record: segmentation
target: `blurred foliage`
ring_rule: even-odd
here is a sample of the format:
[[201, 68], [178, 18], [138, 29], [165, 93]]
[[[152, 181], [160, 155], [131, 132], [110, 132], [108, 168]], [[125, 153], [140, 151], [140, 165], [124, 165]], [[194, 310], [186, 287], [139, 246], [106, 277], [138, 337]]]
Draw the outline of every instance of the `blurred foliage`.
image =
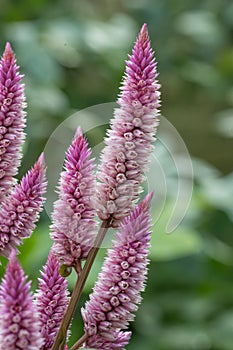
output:
[[[11, 41], [24, 76], [28, 106], [27, 141], [24, 148], [25, 155], [21, 169], [20, 176], [30, 167], [44, 147], [53, 130], [66, 118], [75, 111], [92, 105], [115, 100], [124, 67], [124, 62], [140, 27], [144, 21], [148, 23], [152, 44], [156, 50], [162, 86], [163, 114], [179, 131], [193, 157], [195, 184], [190, 207], [181, 225], [170, 235], [164, 233], [173, 198], [168, 196], [164, 210], [155, 225], [152, 240], [150, 273], [143, 303], [132, 326], [133, 336], [128, 349], [140, 350], [144, 348], [150, 350], [232, 350], [233, 338], [233, 204], [233, 183], [232, 164], [233, 133], [233, 4], [231, 0], [99, 0], [69, 0], [65, 1], [39, 0], [12, 1], [1, 0], [0, 25], [1, 42], [0, 47], [2, 52], [7, 40]], [[37, 288], [36, 279], [42, 266], [45, 262], [51, 243], [48, 234], [49, 218], [43, 213], [38, 228], [30, 240], [25, 241], [20, 259], [26, 272], [33, 281], [32, 288]], [[102, 249], [99, 254], [85, 289], [81, 304], [86, 300], [99, 270], [106, 250]], [[78, 312], [73, 323], [71, 343], [82, 333], [82, 322]], [[69, 280], [71, 289], [75, 278], [71, 274]], [[6, 263], [4, 259], [1, 275]]]

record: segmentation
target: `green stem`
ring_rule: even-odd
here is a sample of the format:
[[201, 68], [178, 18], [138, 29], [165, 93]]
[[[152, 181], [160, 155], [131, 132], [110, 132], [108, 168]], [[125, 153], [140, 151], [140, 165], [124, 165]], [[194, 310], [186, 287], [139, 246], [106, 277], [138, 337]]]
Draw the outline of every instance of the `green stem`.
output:
[[79, 301], [81, 296], [82, 292], [84, 286], [90, 271], [96, 256], [105, 236], [110, 225], [110, 220], [102, 221], [102, 224], [99, 230], [93, 247], [91, 248], [84, 266], [80, 273], [73, 291], [70, 300], [65, 314], [51, 350], [60, 350], [60, 346], [66, 338], [66, 335], [70, 324], [73, 317]]
[[75, 350], [79, 349], [82, 344], [87, 340], [88, 336], [86, 333], [69, 349], [71, 350]]

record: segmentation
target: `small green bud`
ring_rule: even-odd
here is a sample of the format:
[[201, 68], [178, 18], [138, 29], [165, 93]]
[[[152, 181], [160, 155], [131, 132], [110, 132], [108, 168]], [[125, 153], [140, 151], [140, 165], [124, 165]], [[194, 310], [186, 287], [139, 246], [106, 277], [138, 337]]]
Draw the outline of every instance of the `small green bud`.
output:
[[60, 266], [60, 270], [59, 271], [61, 276], [66, 277], [70, 275], [72, 271], [72, 267], [68, 266], [64, 264]]

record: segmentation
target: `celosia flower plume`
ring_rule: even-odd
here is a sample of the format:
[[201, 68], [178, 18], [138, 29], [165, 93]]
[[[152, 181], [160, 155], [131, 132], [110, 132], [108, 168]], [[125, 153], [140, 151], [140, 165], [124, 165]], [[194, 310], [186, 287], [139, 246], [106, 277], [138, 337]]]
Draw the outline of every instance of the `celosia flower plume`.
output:
[[[99, 247], [109, 227], [119, 228], [112, 245], [108, 251], [102, 269], [89, 300], [81, 311], [84, 323], [85, 334], [73, 344], [72, 349], [89, 348], [108, 350], [124, 350], [131, 338], [131, 333], [128, 328], [142, 299], [141, 294], [144, 290], [147, 277], [151, 229], [150, 214], [151, 192], [136, 206], [148, 166], [158, 123], [160, 100], [157, 67], [151, 46], [146, 25], [144, 24], [135, 43], [132, 53], [127, 62], [126, 71], [118, 100], [119, 107], [115, 110], [105, 142], [96, 179], [94, 161], [91, 157], [91, 152], [79, 126], [67, 152], [63, 170], [57, 187], [58, 199], [54, 204], [50, 234], [53, 244], [46, 263], [38, 280], [39, 284], [34, 301], [30, 290], [30, 286], [17, 259], [17, 247], [22, 244], [22, 239], [30, 237], [41, 212], [46, 187], [44, 158], [42, 154], [18, 185], [15, 178], [21, 158], [21, 148], [24, 137], [23, 129], [25, 125], [25, 107], [24, 88], [14, 54], [8, 42], [0, 64], [0, 255], [10, 259], [0, 289], [0, 350], [68, 350], [69, 328], [73, 318], [89, 273], [97, 255]], [[73, 267], [76, 271], [77, 279], [73, 293], [68, 297], [67, 281], [64, 276], [71, 272]], [[96, 217], [97, 213], [102, 222], [98, 233]]]
[[92, 205], [92, 200], [94, 196], [95, 188], [95, 180], [93, 159], [90, 159], [91, 152], [84, 137], [80, 128], [78, 128], [72, 143], [67, 152], [65, 163], [65, 170], [61, 175], [58, 191], [59, 198], [54, 204], [54, 210], [52, 215], [53, 223], [51, 230], [51, 237], [54, 242], [53, 248], [53, 252], [61, 263], [70, 266], [75, 266], [82, 259], [86, 258], [90, 250], [93, 245], [96, 234], [97, 222], [94, 220], [95, 212]]
[[105, 140], [106, 146], [103, 151], [97, 176], [100, 181], [97, 187], [97, 211], [101, 220], [112, 220], [112, 226], [117, 227], [121, 219], [128, 215], [138, 197], [141, 190], [140, 185], [144, 180], [144, 174], [147, 170], [150, 154], [153, 148], [152, 143], [155, 139], [155, 134], [158, 123], [158, 119], [160, 103], [160, 94], [159, 90], [160, 86], [156, 80], [157, 76], [156, 65], [153, 52], [151, 48], [147, 28], [144, 23], [135, 44], [132, 54], [127, 62], [126, 72], [118, 101], [120, 107], [115, 110], [114, 117], [111, 121], [111, 128], [108, 132], [108, 136]]
[[67, 307], [69, 301], [67, 288], [68, 284], [66, 279], [59, 274], [59, 264], [56, 257], [50, 254], [42, 272], [41, 273], [41, 277], [39, 280], [39, 289], [36, 296], [36, 301], [37, 309], [39, 314], [41, 335], [44, 340], [44, 344], [39, 350], [49, 350], [51, 349], [56, 335], [59, 328]]
[[5, 276], [0, 287], [0, 350], [36, 350], [40, 349], [43, 343], [43, 340], [40, 333], [40, 325], [39, 320], [35, 306], [33, 303], [32, 296], [30, 292], [30, 282], [26, 284], [26, 278], [16, 256], [16, 252], [13, 250], [10, 257]]
[[113, 247], [108, 252], [107, 258], [105, 259], [102, 270], [89, 300], [82, 311], [85, 327], [85, 331], [88, 336], [85, 346], [100, 349], [115, 349], [122, 350], [128, 342], [130, 338], [130, 332], [123, 332], [127, 328], [130, 321], [134, 320], [134, 314], [138, 307], [137, 305], [141, 302], [141, 292], [144, 290], [147, 272], [148, 257], [150, 242], [150, 219], [149, 210], [152, 194], [148, 194], [145, 198], [121, 224], [121, 228], [116, 235], [116, 239], [113, 243]]
[[42, 210], [43, 198], [46, 188], [45, 173], [44, 156], [42, 154], [34, 165], [22, 179], [21, 183], [15, 186], [15, 187], [11, 194], [3, 201], [0, 212], [0, 255], [8, 257], [12, 249], [22, 244], [22, 239], [27, 238], [31, 235], [35, 227], [35, 222], [39, 219], [39, 214]]
[[21, 82], [23, 76], [19, 74], [19, 68], [16, 63], [16, 59], [9, 43], [7, 42], [3, 56], [0, 63], [0, 201], [2, 200], [3, 196], [9, 193], [13, 183], [15, 182], [14, 177], [17, 174], [20, 163], [21, 155], [21, 148], [24, 138], [24, 134], [23, 130], [25, 125], [25, 119], [26, 113], [23, 111], [26, 106], [24, 92], [24, 86]]

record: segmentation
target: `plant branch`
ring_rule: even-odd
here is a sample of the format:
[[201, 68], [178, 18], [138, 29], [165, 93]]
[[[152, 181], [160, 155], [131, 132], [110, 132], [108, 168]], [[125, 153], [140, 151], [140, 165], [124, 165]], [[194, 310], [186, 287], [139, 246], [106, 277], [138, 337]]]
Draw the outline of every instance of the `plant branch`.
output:
[[79, 349], [82, 344], [87, 340], [88, 336], [86, 333], [69, 349], [71, 350], [75, 350]]
[[58, 332], [54, 343], [51, 350], [59, 350], [62, 343], [66, 337], [67, 332], [71, 321], [73, 317], [79, 301], [86, 281], [94, 261], [96, 256], [105, 236], [110, 225], [110, 220], [102, 221], [102, 224], [99, 230], [93, 247], [91, 248], [84, 266], [78, 277], [75, 287], [73, 291], [65, 314]]

